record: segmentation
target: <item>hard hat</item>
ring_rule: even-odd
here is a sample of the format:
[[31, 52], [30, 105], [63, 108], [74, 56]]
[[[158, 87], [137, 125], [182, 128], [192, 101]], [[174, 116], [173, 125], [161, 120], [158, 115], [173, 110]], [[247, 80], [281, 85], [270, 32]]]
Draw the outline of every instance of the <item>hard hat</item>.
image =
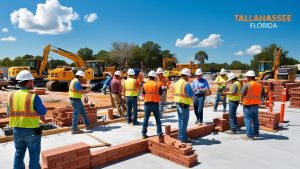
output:
[[189, 76], [191, 76], [191, 71], [187, 68], [185, 68], [181, 70], [181, 74]]
[[16, 79], [17, 80], [20, 82], [28, 80], [33, 80], [34, 79], [30, 71], [26, 70], [23, 70], [21, 71], [17, 74]]
[[79, 76], [84, 77], [85, 75], [85, 73], [81, 70], [80, 70], [76, 72], [76, 76]]
[[164, 78], [165, 77], [169, 77], [170, 76], [170, 72], [167, 70], [166, 69], [163, 73]]
[[115, 71], [114, 75], [116, 75], [121, 76], [121, 72], [119, 71]]
[[220, 74], [226, 74], [226, 71], [223, 67], [220, 72]]
[[150, 71], [148, 74], [148, 76], [155, 77], [156, 77], [156, 73], [154, 71]]
[[158, 68], [156, 71], [157, 74], [159, 74], [163, 73], [163, 69], [162, 68]]
[[128, 75], [135, 75], [135, 71], [132, 69], [128, 69]]
[[236, 77], [235, 73], [232, 72], [227, 75], [228, 76], [228, 80], [225, 82], [227, 82], [235, 78], [236, 78]]
[[255, 72], [253, 70], [249, 70], [245, 75], [247, 77], [255, 77]]
[[199, 68], [198, 68], [195, 73], [195, 75], [202, 75], [203, 73], [201, 69]]

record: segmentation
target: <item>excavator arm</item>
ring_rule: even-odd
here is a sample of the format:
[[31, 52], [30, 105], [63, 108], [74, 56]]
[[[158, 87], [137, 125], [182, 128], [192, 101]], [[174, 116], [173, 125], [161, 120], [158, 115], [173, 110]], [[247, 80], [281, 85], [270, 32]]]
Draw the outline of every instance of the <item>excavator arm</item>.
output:
[[48, 44], [44, 49], [43, 51], [43, 55], [42, 60], [40, 64], [39, 75], [43, 75], [42, 74], [45, 69], [47, 65], [48, 60], [48, 56], [50, 51], [51, 46]]
[[56, 48], [52, 46], [51, 47], [50, 51], [51, 51], [67, 58], [71, 60], [75, 63], [76, 67], [85, 67], [85, 63], [83, 59], [79, 56], [78, 55], [73, 53], [60, 48]]
[[282, 48], [277, 48], [275, 52], [276, 52], [276, 54], [273, 66], [272, 70], [273, 74], [277, 69], [278, 71], [278, 69], [280, 65], [281, 60], [281, 56]]

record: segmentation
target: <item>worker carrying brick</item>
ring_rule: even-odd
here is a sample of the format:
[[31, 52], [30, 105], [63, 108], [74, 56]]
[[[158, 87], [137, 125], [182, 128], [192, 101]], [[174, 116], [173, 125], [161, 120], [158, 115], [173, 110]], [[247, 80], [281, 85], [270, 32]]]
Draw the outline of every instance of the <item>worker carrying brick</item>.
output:
[[191, 87], [194, 93], [193, 101], [194, 105], [194, 111], [197, 119], [195, 123], [196, 124], [202, 125], [203, 121], [203, 111], [205, 98], [207, 91], [208, 89], [209, 91], [209, 85], [207, 80], [202, 77], [203, 72], [202, 71], [201, 69], [197, 69], [195, 73], [195, 74], [197, 77], [193, 82]]
[[85, 77], [84, 79], [85, 73], [82, 71], [80, 70], [76, 72], [75, 76], [76, 76], [71, 82], [69, 88], [69, 96], [71, 104], [73, 108], [72, 121], [72, 126], [71, 133], [74, 134], [80, 134], [85, 132], [83, 131], [78, 129], [78, 126], [79, 114], [81, 114], [83, 118], [83, 121], [85, 125], [87, 130], [93, 129], [92, 128], [92, 126], [91, 126], [89, 121], [81, 99], [83, 94], [85, 94], [89, 93], [89, 90], [83, 90], [83, 88], [81, 84], [85, 82]]
[[159, 107], [160, 97], [163, 93], [163, 91], [160, 82], [155, 81], [156, 75], [157, 74], [153, 71], [150, 71], [148, 74], [148, 79], [149, 79], [143, 86], [143, 92], [142, 92], [144, 96], [144, 118], [142, 131], [142, 135], [143, 139], [148, 138], [147, 133], [147, 131], [148, 123], [151, 112], [153, 112], [156, 121], [157, 129], [157, 135], [162, 136], [162, 131], [160, 117]]
[[9, 95], [7, 103], [7, 113], [10, 117], [9, 122], [9, 126], [13, 128], [13, 137], [16, 151], [15, 152], [13, 168], [16, 169], [24, 169], [25, 165], [23, 160], [25, 155], [26, 150], [28, 147], [30, 157], [29, 166], [30, 169], [39, 169], [40, 167], [39, 161], [40, 157], [41, 145], [41, 138], [42, 130], [40, 126], [40, 118], [44, 123], [44, 115], [46, 114], [46, 110], [39, 96], [28, 91], [34, 88], [33, 77], [29, 70], [24, 70], [17, 73], [16, 79], [19, 83], [20, 87], [20, 90], [14, 91]]
[[255, 73], [253, 70], [249, 70], [246, 74], [247, 80], [247, 84], [243, 86], [241, 93], [243, 98], [242, 102], [243, 106], [244, 118], [246, 129], [246, 139], [253, 140], [254, 138], [259, 136], [259, 129], [258, 110], [258, 106], [261, 102], [261, 96], [264, 95], [264, 90], [261, 84], [255, 81]]
[[114, 100], [117, 104], [117, 108], [120, 115], [120, 116], [124, 116], [125, 113], [127, 108], [126, 107], [125, 102], [122, 98], [122, 91], [123, 87], [121, 83], [122, 78], [121, 73], [120, 71], [116, 71], [114, 74], [114, 77], [111, 82], [111, 90], [112, 96]]
[[236, 73], [229, 73], [228, 76], [228, 81], [227, 79], [226, 83], [231, 83], [232, 85], [230, 89], [230, 91], [221, 93], [224, 95], [227, 95], [229, 102], [229, 118], [230, 130], [225, 132], [225, 133], [230, 134], [236, 134], [237, 128], [238, 128], [237, 124], [237, 120], [236, 113], [241, 97], [241, 84], [235, 74]]
[[222, 92], [225, 91], [226, 87], [226, 86], [225, 82], [229, 79], [228, 78], [226, 74], [226, 71], [223, 67], [220, 72], [220, 75], [216, 77], [215, 84], [219, 85], [217, 87], [217, 91], [215, 99], [214, 107], [213, 111], [216, 112], [217, 110], [218, 105], [221, 98], [221, 95], [222, 97], [223, 109], [224, 114], [226, 111], [226, 96], [223, 96], [222, 95]]
[[161, 68], [159, 68], [156, 70], [157, 78], [157, 82], [158, 80], [161, 84], [162, 90], [163, 92], [161, 96], [160, 94], [159, 110], [160, 114], [160, 118], [163, 118], [164, 107], [166, 100], [167, 94], [167, 90], [168, 90], [171, 83], [169, 79], [166, 77], [165, 77], [163, 73], [165, 71]]
[[178, 125], [179, 131], [178, 136], [178, 140], [182, 142], [188, 142], [187, 133], [187, 127], [189, 119], [189, 108], [193, 101], [192, 102], [193, 93], [192, 89], [188, 81], [191, 74], [190, 70], [186, 68], [183, 68], [181, 72], [181, 77], [175, 84], [174, 100], [176, 103], [177, 110], [178, 116]]
[[133, 123], [133, 125], [138, 125], [139, 123], [137, 120], [137, 113], [138, 109], [137, 104], [139, 92], [140, 83], [139, 80], [136, 79], [135, 72], [133, 69], [128, 69], [128, 78], [125, 80], [124, 85], [124, 90], [126, 99], [127, 113], [127, 122], [128, 124]]

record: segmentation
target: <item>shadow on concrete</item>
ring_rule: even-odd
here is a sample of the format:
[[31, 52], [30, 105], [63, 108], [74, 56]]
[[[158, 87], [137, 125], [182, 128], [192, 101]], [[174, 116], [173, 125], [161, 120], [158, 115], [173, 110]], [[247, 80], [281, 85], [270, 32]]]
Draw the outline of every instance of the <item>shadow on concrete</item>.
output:
[[174, 115], [167, 115], [163, 114], [164, 119], [173, 118], [176, 116]]
[[175, 123], [179, 121], [175, 119], [161, 119], [161, 123], [165, 123], [169, 122], [170, 123]]
[[201, 138], [200, 139], [194, 140], [192, 138], [191, 142], [193, 146], [198, 145], [210, 145], [218, 144], [222, 143], [218, 140], [213, 140], [215, 139], [212, 140]]
[[259, 133], [259, 137], [255, 137], [255, 140], [273, 140], [271, 139], [276, 140], [289, 140], [289, 137], [284, 136], [280, 135], [269, 134], [265, 133], [261, 133], [260, 135]]
[[93, 127], [92, 131], [99, 131], [106, 132], [114, 130], [112, 129], [117, 129], [122, 127], [120, 126], [102, 126], [94, 128]]

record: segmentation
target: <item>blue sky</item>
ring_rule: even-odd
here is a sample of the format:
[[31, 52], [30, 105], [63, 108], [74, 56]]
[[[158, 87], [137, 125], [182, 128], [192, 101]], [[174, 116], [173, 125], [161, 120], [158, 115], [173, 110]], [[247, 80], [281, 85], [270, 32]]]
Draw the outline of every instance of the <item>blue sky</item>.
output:
[[[300, 2], [292, 0], [279, 1], [265, 0], [245, 0], [241, 1], [231, 0], [206, 1], [202, 0], [107, 0], [51, 0], [52, 4], [60, 4], [59, 8], [50, 8], [51, 5], [46, 6], [46, 0], [0, 0], [0, 58], [21, 56], [25, 54], [42, 55], [42, 48], [49, 43], [55, 46], [74, 52], [83, 47], [89, 47], [96, 53], [101, 50], [111, 50], [111, 42], [118, 41], [133, 43], [140, 45], [146, 41], [151, 40], [161, 45], [162, 49], [168, 49], [175, 54], [181, 63], [188, 62], [199, 49], [207, 52], [209, 56], [208, 62], [229, 63], [233, 60], [238, 60], [249, 63], [254, 53], [271, 43], [277, 43], [290, 52], [288, 56], [300, 59], [299, 41], [300, 37]], [[292, 23], [277, 23], [278, 29], [249, 29], [249, 23], [236, 23], [234, 14], [248, 15], [263, 14], [292, 14]], [[69, 23], [63, 23], [62, 27], [58, 27], [56, 19], [62, 16], [66, 17]], [[90, 18], [92, 22], [86, 22], [85, 16], [95, 12], [97, 19]], [[37, 4], [40, 4], [45, 15], [36, 14]], [[63, 58], [50, 54], [55, 58]], [[26, 8], [24, 13], [20, 8]], [[178, 38], [180, 43], [175, 45]], [[25, 15], [31, 12], [32, 16]], [[11, 18], [12, 12], [15, 17]]]

